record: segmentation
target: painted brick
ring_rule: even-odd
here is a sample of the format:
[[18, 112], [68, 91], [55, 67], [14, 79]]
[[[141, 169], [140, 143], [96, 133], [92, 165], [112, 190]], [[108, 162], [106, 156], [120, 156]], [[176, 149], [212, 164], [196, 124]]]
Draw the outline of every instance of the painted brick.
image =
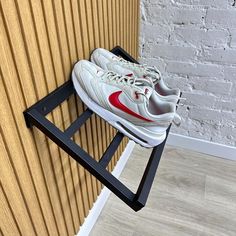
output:
[[150, 6], [158, 5], [161, 6], [165, 6], [165, 7], [167, 6], [171, 6], [176, 5], [173, 1], [167, 0], [145, 0], [146, 3]]
[[201, 94], [203, 93], [198, 94], [194, 93], [184, 92], [182, 96], [186, 98], [185, 105], [195, 106], [202, 107], [206, 107], [213, 108], [216, 100], [216, 97], [214, 95], [208, 94]]
[[160, 71], [164, 71], [165, 69], [165, 65], [166, 67], [164, 60], [160, 59], [152, 58], [141, 58], [139, 59], [140, 63], [145, 64], [147, 64], [151, 66], [156, 66]]
[[230, 29], [231, 38], [230, 45], [232, 47], [236, 47], [236, 29]]
[[204, 132], [202, 132], [199, 130], [190, 130], [189, 132], [189, 136], [194, 137], [192, 138], [202, 139], [208, 141], [212, 140], [211, 139], [211, 137]]
[[186, 5], [202, 6], [207, 7], [213, 7], [222, 9], [223, 8], [227, 8], [228, 4], [229, 5], [228, 1], [216, 0], [206, 0], [208, 1], [204, 0], [175, 0], [176, 3], [178, 3]]
[[146, 9], [146, 13], [147, 21], [148, 22], [154, 25], [157, 24], [162, 24], [163, 26], [163, 23], [168, 24], [168, 22], [170, 22], [173, 15], [174, 14], [172, 10], [160, 7], [161, 6], [153, 6], [151, 7]]
[[236, 141], [236, 127], [234, 126], [229, 127], [227, 126], [222, 125], [220, 128], [220, 130], [222, 134], [222, 135], [227, 136], [228, 136], [229, 139], [234, 138], [234, 141]]
[[211, 47], [215, 47], [224, 46], [227, 44], [228, 38], [228, 34], [227, 30], [208, 30], [192, 28], [188, 28], [178, 27], [179, 28], [175, 28], [174, 32], [172, 33], [170, 37], [170, 41], [174, 43], [175, 41], [189, 45], [196, 46], [201, 46], [203, 45]]
[[224, 76], [225, 80], [231, 81], [236, 83], [236, 67], [229, 67], [225, 66], [224, 69]]
[[225, 100], [221, 101], [221, 100], [216, 102], [214, 108], [217, 109], [221, 110], [226, 111], [236, 112], [236, 99], [231, 99], [229, 100]]
[[143, 27], [141, 35], [144, 39], [145, 41], [162, 42], [167, 42], [170, 34], [170, 28], [159, 25], [156, 25], [146, 24], [141, 27]]
[[231, 90], [232, 84], [232, 82], [220, 81], [208, 79], [209, 80], [195, 79], [195, 83], [193, 87], [194, 87], [195, 90], [199, 90], [209, 92], [215, 94], [225, 95], [229, 95]]
[[209, 109], [205, 108], [192, 108], [189, 113], [189, 117], [194, 120], [196, 120], [200, 122], [205, 122], [216, 123], [220, 121], [222, 121], [222, 115], [221, 113], [220, 115], [218, 110]]
[[153, 44], [150, 49], [150, 56], [155, 57], [159, 57], [165, 59], [178, 60], [180, 59], [184, 61], [189, 60], [194, 60], [194, 59], [196, 55], [196, 50], [193, 48], [189, 47], [175, 46], [163, 44], [157, 44], [159, 45]]
[[190, 76], [190, 75], [202, 77], [213, 77], [217, 75], [217, 76], [222, 77], [223, 75], [223, 68], [217, 65], [195, 63], [191, 63], [172, 61], [167, 61], [167, 64], [166, 71], [172, 73], [186, 75]]
[[181, 25], [194, 24], [198, 24], [202, 25], [206, 12], [204, 9], [183, 9], [175, 7], [170, 7], [166, 8], [154, 6], [153, 7], [147, 9], [147, 21], [153, 24], [157, 23], [160, 24], [168, 24], [171, 22], [174, 24]]
[[174, 13], [172, 19], [173, 23], [176, 24], [184, 25], [187, 24], [202, 24], [206, 13], [204, 9], [180, 9], [176, 8], [178, 9], [173, 9]]
[[230, 93], [231, 97], [236, 98], [236, 83], [234, 83], [231, 90], [231, 95]]
[[211, 25], [220, 27], [225, 28], [235, 28], [236, 22], [236, 8], [232, 9], [233, 10], [227, 9], [222, 10], [220, 9], [209, 9], [207, 12], [206, 23], [207, 27], [211, 27]]
[[233, 49], [227, 48], [225, 49], [205, 49], [200, 57], [201, 61], [202, 60], [213, 62], [220, 62], [226, 64], [236, 64], [236, 49]]
[[178, 87], [181, 91], [188, 91], [188, 92], [192, 91], [192, 87], [190, 83], [189, 84], [189, 79], [185, 77], [180, 76], [172, 74], [164, 73], [163, 76], [163, 78], [168, 86], [172, 88]]

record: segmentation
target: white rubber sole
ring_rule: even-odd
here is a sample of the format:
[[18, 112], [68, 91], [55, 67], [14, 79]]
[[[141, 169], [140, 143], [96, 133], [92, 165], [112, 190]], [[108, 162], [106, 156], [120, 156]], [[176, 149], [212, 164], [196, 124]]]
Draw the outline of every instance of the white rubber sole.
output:
[[91, 99], [83, 89], [77, 79], [73, 69], [72, 74], [72, 80], [76, 91], [79, 96], [84, 103], [92, 110], [105, 120], [110, 124], [117, 129], [126, 136], [128, 137], [137, 143], [144, 147], [150, 148], [158, 145], [164, 141], [166, 137], [166, 132], [158, 134], [158, 133], [154, 135], [151, 131], [150, 134], [146, 128], [145, 131], [137, 126], [126, 120], [116, 115], [100, 106]]

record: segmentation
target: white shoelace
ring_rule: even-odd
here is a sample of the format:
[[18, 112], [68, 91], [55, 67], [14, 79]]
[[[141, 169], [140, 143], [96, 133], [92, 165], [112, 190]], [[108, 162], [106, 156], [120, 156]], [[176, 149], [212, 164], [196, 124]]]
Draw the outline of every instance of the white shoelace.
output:
[[161, 78], [161, 72], [156, 68], [158, 67], [152, 66], [151, 67], [146, 64], [138, 64], [127, 61], [125, 59], [121, 58], [117, 59], [121, 62], [126, 64], [131, 67], [135, 67], [140, 69], [142, 70], [144, 75], [146, 76], [150, 76], [152, 79], [154, 84], [156, 84]]
[[122, 76], [115, 73], [111, 71], [109, 71], [105, 73], [104, 77], [110, 80], [110, 81], [114, 81], [121, 84], [126, 85], [128, 85], [134, 87], [138, 87], [144, 85], [148, 86], [152, 88], [154, 88], [154, 86], [152, 82], [152, 80], [148, 79], [149, 80], [145, 79], [139, 78], [134, 77]]
[[154, 89], [154, 87], [153, 83], [151, 79], [145, 79], [133, 77], [123, 76], [117, 74], [111, 71], [109, 71], [104, 74], [103, 78], [105, 78], [116, 83], [124, 85], [127, 85], [133, 88], [137, 88], [136, 89], [135, 93], [144, 95], [147, 99], [147, 102], [149, 102], [149, 100], [144, 90], [144, 92], [141, 91], [141, 86], [148, 86]]
[[111, 81], [117, 82], [117, 83], [125, 85], [134, 86], [137, 84], [136, 79], [137, 78], [132, 77], [122, 76], [115, 73], [111, 71], [109, 71], [105, 73], [104, 78], [106, 78], [110, 80]]

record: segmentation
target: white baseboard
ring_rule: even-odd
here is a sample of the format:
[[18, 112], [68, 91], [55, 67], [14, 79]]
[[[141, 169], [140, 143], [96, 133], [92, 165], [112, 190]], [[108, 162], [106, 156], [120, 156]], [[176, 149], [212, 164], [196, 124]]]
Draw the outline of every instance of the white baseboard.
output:
[[170, 133], [167, 140], [167, 144], [170, 145], [184, 148], [195, 151], [214, 156], [226, 159], [235, 160], [236, 160], [236, 147], [229, 146], [216, 143], [207, 141], [205, 140], [194, 138], [181, 135], [172, 133]]
[[[77, 235], [78, 236], [88, 236], [89, 234], [96, 222], [111, 192], [108, 188], [104, 187], [93, 206], [80, 229], [80, 230]], [[115, 167], [112, 173], [117, 179], [120, 175], [125, 166], [125, 165], [128, 160], [133, 149], [135, 145], [134, 141], [129, 141], [129, 142], [126, 147]]]

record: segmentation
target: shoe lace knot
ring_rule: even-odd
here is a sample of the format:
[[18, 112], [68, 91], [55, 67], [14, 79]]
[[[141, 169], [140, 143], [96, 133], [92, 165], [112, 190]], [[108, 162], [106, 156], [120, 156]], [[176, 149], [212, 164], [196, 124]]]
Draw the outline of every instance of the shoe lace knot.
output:
[[133, 77], [123, 76], [115, 73], [111, 71], [109, 71], [105, 73], [105, 78], [106, 78], [110, 81], [112, 81], [120, 84], [127, 85], [133, 87], [138, 87], [144, 85], [146, 85], [152, 88], [154, 87], [153, 84], [152, 80], [150, 79], [147, 80], [147, 79]]
[[144, 76], [147, 77], [151, 77], [153, 81], [154, 85], [155, 84], [160, 80], [161, 80], [161, 73], [157, 68], [156, 66], [149, 67], [146, 65], [144, 65]]

